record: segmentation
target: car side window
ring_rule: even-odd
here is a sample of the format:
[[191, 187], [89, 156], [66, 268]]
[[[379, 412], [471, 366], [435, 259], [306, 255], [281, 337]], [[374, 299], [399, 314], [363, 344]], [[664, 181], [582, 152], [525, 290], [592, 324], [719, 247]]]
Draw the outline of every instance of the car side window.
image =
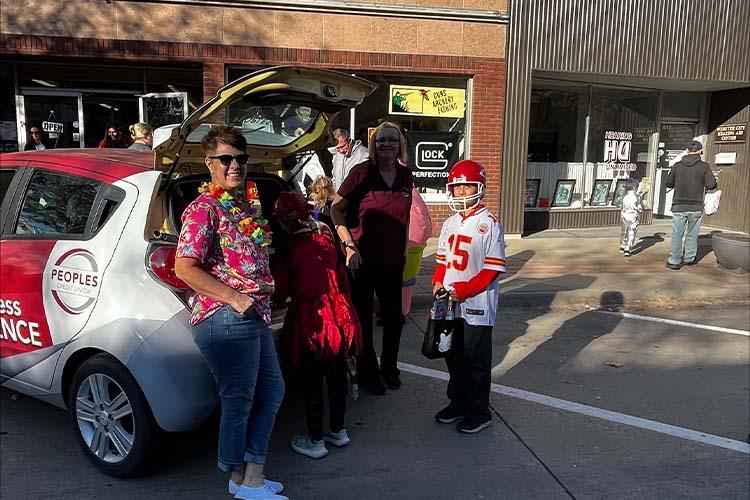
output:
[[32, 176], [25, 194], [15, 229], [15, 234], [32, 235], [84, 235], [88, 219], [98, 191], [100, 183], [89, 179], [41, 170], [36, 170]]
[[0, 204], [3, 202], [7, 193], [14, 176], [16, 172], [15, 168], [4, 168], [0, 170]]

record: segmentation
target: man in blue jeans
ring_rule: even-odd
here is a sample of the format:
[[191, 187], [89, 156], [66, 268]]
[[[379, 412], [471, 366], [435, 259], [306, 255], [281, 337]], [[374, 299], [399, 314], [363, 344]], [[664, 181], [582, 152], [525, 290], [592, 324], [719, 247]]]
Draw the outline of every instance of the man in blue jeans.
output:
[[[695, 264], [698, 238], [703, 211], [705, 191], [715, 189], [717, 185], [716, 179], [709, 165], [700, 159], [703, 148], [701, 142], [693, 140], [687, 147], [687, 154], [673, 166], [666, 182], [666, 188], [674, 188], [674, 192], [672, 204], [673, 220], [671, 245], [666, 267], [675, 270], [679, 270], [683, 263], [689, 266]], [[685, 238], [684, 251], [684, 260], [682, 256], [682, 245], [683, 237]]]

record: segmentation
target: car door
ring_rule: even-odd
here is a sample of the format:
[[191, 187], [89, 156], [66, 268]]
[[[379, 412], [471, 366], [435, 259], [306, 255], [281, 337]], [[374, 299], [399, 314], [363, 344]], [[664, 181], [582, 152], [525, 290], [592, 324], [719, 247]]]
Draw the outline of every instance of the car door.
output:
[[58, 168], [48, 165], [43, 167], [26, 168], [18, 182], [12, 199], [7, 203], [0, 241], [0, 323], [0, 356], [2, 360], [0, 371], [3, 381], [10, 379], [40, 389], [50, 389], [55, 365], [62, 348], [84, 327], [98, 296], [102, 275], [121, 233], [124, 221], [111, 221], [125, 195], [121, 190], [105, 182], [89, 178], [86, 173], [71, 167]]

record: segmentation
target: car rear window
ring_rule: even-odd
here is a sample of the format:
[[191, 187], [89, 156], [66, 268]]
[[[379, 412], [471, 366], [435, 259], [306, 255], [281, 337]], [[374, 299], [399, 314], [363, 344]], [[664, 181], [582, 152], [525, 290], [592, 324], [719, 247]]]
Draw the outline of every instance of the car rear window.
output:
[[41, 170], [36, 170], [33, 174], [24, 197], [14, 233], [20, 235], [49, 235], [53, 234], [74, 235], [83, 235], [86, 230], [87, 223], [101, 183], [89, 179]]

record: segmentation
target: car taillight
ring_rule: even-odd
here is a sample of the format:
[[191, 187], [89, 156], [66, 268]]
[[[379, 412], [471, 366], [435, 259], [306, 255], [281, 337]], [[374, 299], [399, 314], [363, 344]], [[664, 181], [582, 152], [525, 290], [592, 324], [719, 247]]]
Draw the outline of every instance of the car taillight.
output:
[[175, 265], [176, 247], [169, 245], [161, 245], [155, 247], [150, 254], [148, 260], [149, 267], [154, 276], [170, 287], [182, 290], [188, 290], [191, 288], [180, 279], [177, 276], [175, 272]]

